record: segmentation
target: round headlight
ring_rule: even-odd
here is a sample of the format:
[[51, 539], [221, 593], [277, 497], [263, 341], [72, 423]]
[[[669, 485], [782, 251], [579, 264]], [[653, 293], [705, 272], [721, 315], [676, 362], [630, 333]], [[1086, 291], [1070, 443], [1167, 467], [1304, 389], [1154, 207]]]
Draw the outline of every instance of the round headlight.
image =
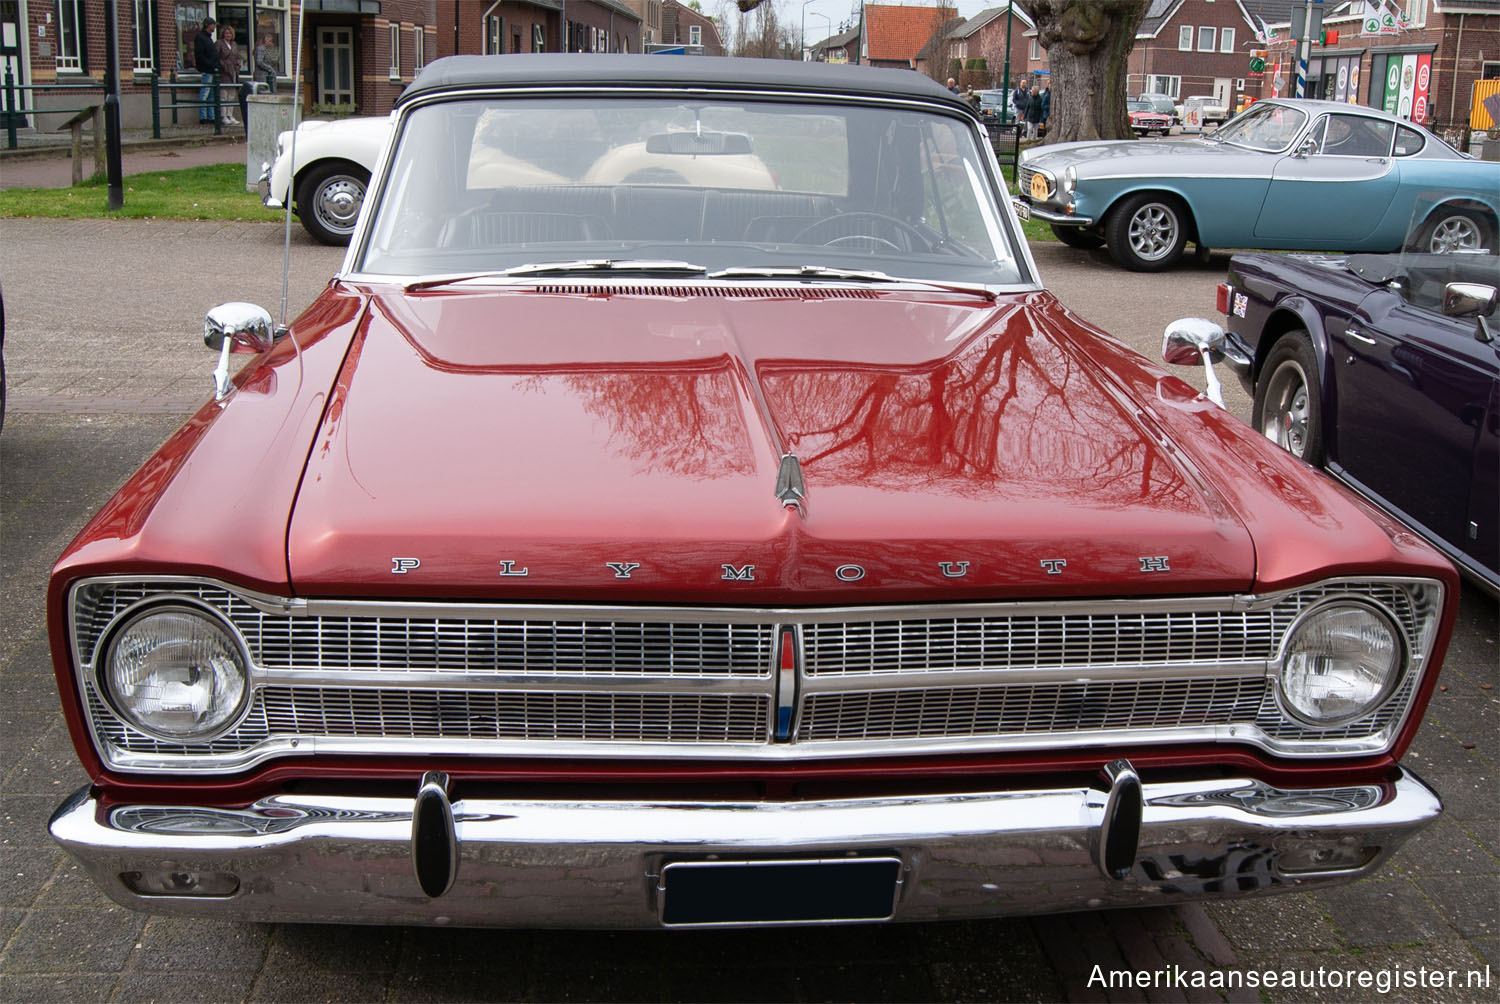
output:
[[1400, 632], [1390, 618], [1373, 606], [1353, 601], [1335, 601], [1311, 609], [1293, 629], [1288, 640], [1281, 669], [1281, 695], [1288, 712], [1316, 727], [1330, 727], [1362, 717], [1378, 706], [1390, 693], [1396, 682], [1403, 656]]
[[183, 605], [168, 604], [150, 607], [124, 622], [111, 636], [100, 672], [105, 693], [116, 712], [143, 732], [174, 741], [202, 741], [219, 733], [235, 719], [244, 704], [248, 689], [247, 658], [236, 634], [223, 620], [205, 610]]
[[1061, 186], [1064, 192], [1070, 194], [1075, 190], [1077, 182], [1077, 173], [1074, 166], [1070, 165], [1063, 170]]

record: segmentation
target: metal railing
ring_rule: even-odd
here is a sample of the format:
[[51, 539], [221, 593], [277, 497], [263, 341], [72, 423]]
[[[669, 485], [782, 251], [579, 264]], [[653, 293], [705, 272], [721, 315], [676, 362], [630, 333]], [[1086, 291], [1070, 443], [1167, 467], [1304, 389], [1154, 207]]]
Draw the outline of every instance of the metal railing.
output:
[[[189, 109], [200, 110], [206, 107], [212, 108], [212, 119], [215, 135], [222, 135], [224, 94], [226, 88], [237, 94], [241, 84], [221, 81], [217, 73], [195, 81], [179, 81], [174, 70], [167, 82], [162, 82], [159, 73], [151, 73], [152, 130], [154, 139], [161, 139], [161, 112], [168, 109], [171, 114], [171, 125], [178, 125], [178, 109]], [[206, 79], [212, 90], [212, 101], [204, 101], [197, 97]], [[191, 96], [190, 100], [179, 100], [178, 91], [188, 91]], [[161, 101], [163, 89], [167, 92], [168, 102]]]
[[[0, 112], [5, 120], [6, 142], [8, 149], [17, 149], [19, 145], [18, 134], [18, 123], [31, 116], [56, 114], [66, 116], [85, 111], [92, 107], [102, 107], [106, 90], [102, 83], [22, 84], [16, 83], [14, 71], [5, 72], [3, 85], [4, 105]], [[33, 99], [36, 94], [45, 92], [69, 94], [94, 93], [99, 94], [99, 101], [94, 103], [53, 107], [36, 107]]]

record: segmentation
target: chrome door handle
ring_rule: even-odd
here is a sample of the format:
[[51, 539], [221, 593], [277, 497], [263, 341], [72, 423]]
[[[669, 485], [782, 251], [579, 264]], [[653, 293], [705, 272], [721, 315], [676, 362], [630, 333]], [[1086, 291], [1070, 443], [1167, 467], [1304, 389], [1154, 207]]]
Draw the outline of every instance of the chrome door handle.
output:
[[1352, 339], [1368, 346], [1374, 346], [1378, 344], [1377, 339], [1362, 334], [1353, 326], [1346, 328], [1345, 335]]

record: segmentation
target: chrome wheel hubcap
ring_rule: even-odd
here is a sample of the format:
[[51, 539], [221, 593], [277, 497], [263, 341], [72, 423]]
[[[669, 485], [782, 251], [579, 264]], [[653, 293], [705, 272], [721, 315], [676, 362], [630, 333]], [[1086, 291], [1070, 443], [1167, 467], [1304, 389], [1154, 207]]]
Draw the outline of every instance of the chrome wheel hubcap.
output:
[[1452, 216], [1443, 220], [1434, 228], [1429, 248], [1432, 253], [1443, 254], [1463, 250], [1478, 250], [1481, 246], [1479, 230], [1474, 221], [1465, 216]]
[[1156, 261], [1165, 257], [1177, 243], [1179, 223], [1171, 209], [1161, 203], [1152, 203], [1141, 207], [1131, 218], [1128, 230], [1128, 238], [1132, 251], [1144, 261]]
[[341, 232], [352, 232], [364, 195], [364, 185], [350, 176], [336, 176], [328, 180], [318, 191], [316, 201], [316, 211], [320, 222], [330, 230]]
[[1261, 431], [1265, 437], [1299, 458], [1304, 457], [1307, 445], [1310, 404], [1306, 377], [1299, 365], [1290, 360], [1281, 364], [1272, 375], [1268, 384]]

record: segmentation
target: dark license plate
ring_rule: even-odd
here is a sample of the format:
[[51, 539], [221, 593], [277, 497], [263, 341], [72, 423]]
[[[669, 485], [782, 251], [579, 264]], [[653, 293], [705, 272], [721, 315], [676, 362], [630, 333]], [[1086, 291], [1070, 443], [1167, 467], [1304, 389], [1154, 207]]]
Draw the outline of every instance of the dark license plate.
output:
[[720, 925], [854, 922], [886, 920], [892, 916], [900, 885], [901, 865], [900, 859], [883, 857], [809, 860], [675, 862], [662, 869], [659, 895], [662, 922], [667, 925]]

